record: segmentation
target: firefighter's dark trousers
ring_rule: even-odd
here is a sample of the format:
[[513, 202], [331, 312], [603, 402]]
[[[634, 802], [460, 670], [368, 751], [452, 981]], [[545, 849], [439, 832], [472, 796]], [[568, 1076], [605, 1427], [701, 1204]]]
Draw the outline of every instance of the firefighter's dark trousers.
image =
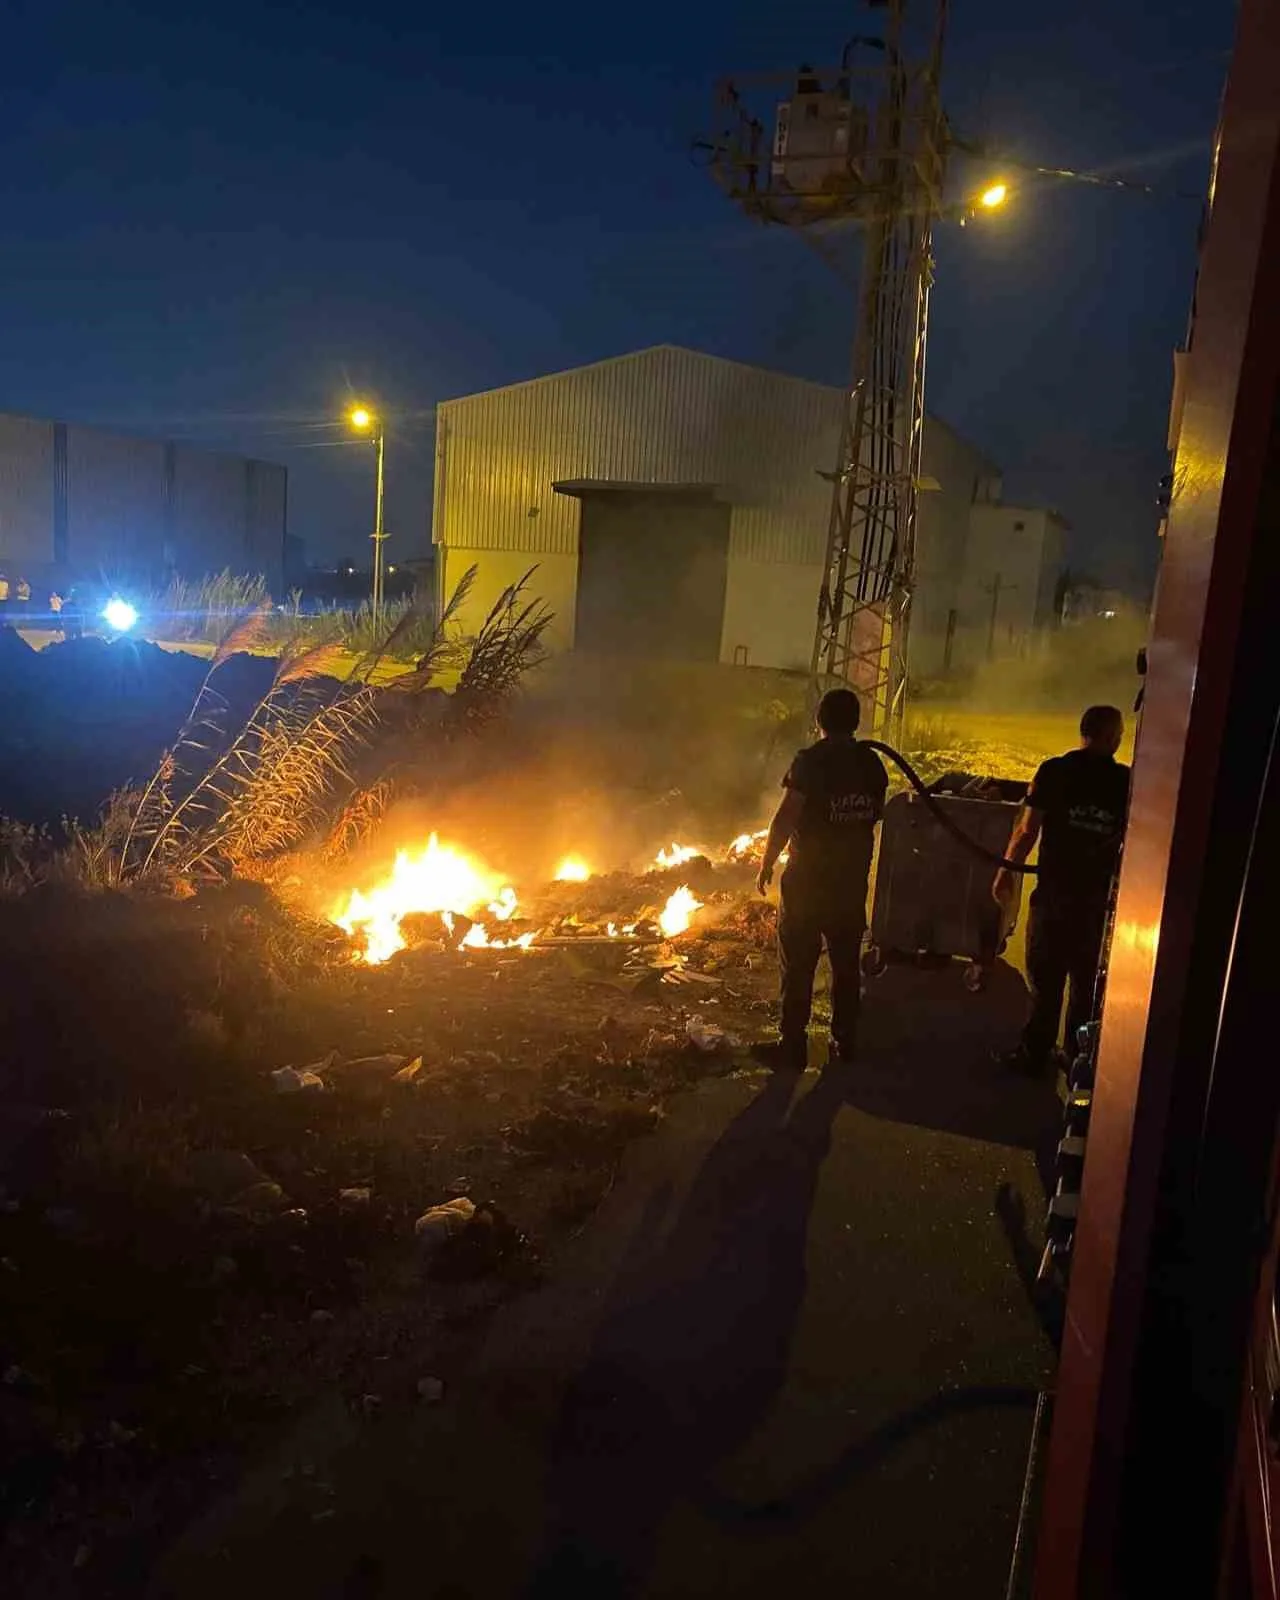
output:
[[1044, 1063], [1058, 1043], [1064, 996], [1069, 984], [1066, 1041], [1068, 1053], [1074, 1052], [1077, 1029], [1093, 1018], [1095, 988], [1106, 921], [1106, 902], [1065, 900], [1046, 897], [1043, 890], [1036, 890], [1031, 899], [1026, 938], [1026, 961], [1032, 1008], [1021, 1040], [1025, 1056], [1038, 1065]]
[[831, 969], [831, 1040], [837, 1056], [849, 1060], [854, 1052], [860, 1006], [860, 953], [865, 924], [866, 883], [856, 884], [850, 888], [800, 879], [789, 868], [782, 878], [778, 936], [781, 978], [780, 1036], [783, 1047], [802, 1057], [806, 1047], [806, 1032], [811, 1013], [813, 986], [819, 959], [825, 944]]

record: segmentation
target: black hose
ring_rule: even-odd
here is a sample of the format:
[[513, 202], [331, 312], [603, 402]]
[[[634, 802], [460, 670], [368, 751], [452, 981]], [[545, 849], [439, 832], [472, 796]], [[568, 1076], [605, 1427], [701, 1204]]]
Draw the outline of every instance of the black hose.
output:
[[988, 849], [970, 836], [951, 818], [904, 756], [889, 746], [877, 740], [869, 739], [860, 742], [890, 759], [899, 767], [937, 821], [954, 837], [974, 854], [998, 868], [1026, 875], [1034, 875], [1039, 871], [1037, 867], [1008, 859]]

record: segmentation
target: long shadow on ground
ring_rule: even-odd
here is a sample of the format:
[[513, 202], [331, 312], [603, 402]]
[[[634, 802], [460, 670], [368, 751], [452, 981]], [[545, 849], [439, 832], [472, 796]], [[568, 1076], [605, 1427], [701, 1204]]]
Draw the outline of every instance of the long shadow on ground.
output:
[[[795, 1080], [778, 1076], [728, 1127], [706, 1159], [658, 1250], [624, 1271], [584, 1367], [569, 1386], [551, 1448], [548, 1540], [530, 1592], [539, 1599], [572, 1594], [612, 1597], [636, 1593], [648, 1569], [658, 1528], [669, 1508], [702, 1485], [713, 1468], [742, 1445], [762, 1422], [785, 1378], [792, 1334], [805, 1292], [808, 1223], [820, 1169], [830, 1146], [833, 1121], [850, 1087], [846, 1072], [827, 1071], [787, 1118]], [[656, 1198], [642, 1235], [655, 1236], [665, 1190]]]
[[997, 1059], [998, 1050], [1013, 1044], [1026, 1014], [1027, 990], [1018, 971], [1001, 961], [992, 970], [985, 992], [973, 996], [963, 988], [956, 964], [941, 971], [895, 966], [869, 985], [865, 1005], [864, 1041], [867, 1048], [850, 1085], [850, 1102], [871, 1116], [1027, 1150], [1033, 1154], [1045, 1193], [1051, 1189], [1054, 1152], [1061, 1129], [1061, 1110], [1051, 1078], [1030, 1079], [1010, 1071]]
[[1001, 1223], [1022, 1287], [1053, 1344], [1059, 1341], [1063, 1308], [1058, 1292], [1037, 1282], [1041, 1250], [1028, 1231], [1029, 1217], [1041, 1214], [1056, 1185], [1056, 1147], [1062, 1132], [1062, 1110], [1052, 1077], [1026, 1078], [1002, 1065], [997, 1048], [1012, 1044], [1025, 1018], [1028, 992], [1021, 976], [1011, 965], [998, 961], [983, 993], [974, 996], [964, 989], [955, 965], [937, 970], [893, 966], [870, 986], [866, 1003], [866, 1056], [850, 1086], [849, 1103], [875, 1117], [1027, 1150], [1035, 1161], [1042, 1193], [1027, 1196], [1006, 1185], [992, 1197], [993, 1210]]

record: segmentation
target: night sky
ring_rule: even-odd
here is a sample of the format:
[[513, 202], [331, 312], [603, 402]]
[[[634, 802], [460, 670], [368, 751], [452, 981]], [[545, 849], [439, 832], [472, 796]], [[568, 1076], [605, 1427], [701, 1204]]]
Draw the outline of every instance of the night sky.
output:
[[[462, 6], [223, 3], [214, 7], [10, 0], [0, 70], [5, 205], [0, 273], [0, 408], [194, 439], [288, 462], [292, 526], [314, 557], [360, 556], [370, 520], [372, 461], [325, 423], [355, 391], [377, 395], [397, 418], [389, 440], [389, 526], [400, 554], [427, 548], [434, 402], [659, 342], [678, 342], [837, 384], [846, 376], [850, 293], [797, 238], [768, 233], [739, 216], [688, 156], [690, 140], [710, 126], [713, 83], [722, 74], [833, 60], [869, 13], [837, 0], [651, 0], [646, 7]], [[1184, 337], [1199, 203], [1031, 181], [991, 227], [942, 231], [929, 368], [929, 407], [1002, 462], [1008, 497], [1056, 504], [1074, 524], [1072, 562], [1108, 580], [1140, 585], [1151, 569], [1173, 346]], [[1176, 192], [1202, 193], [1234, 16], [1227, 0], [1083, 0], [1060, 8], [1005, 0], [952, 0], [945, 96], [954, 124], [1038, 163], [1105, 170]]]

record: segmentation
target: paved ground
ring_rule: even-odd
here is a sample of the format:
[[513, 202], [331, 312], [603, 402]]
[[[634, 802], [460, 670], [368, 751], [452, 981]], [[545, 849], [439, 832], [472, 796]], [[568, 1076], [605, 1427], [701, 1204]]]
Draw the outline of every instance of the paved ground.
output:
[[1042, 1204], [1036, 1165], [1056, 1138], [1058, 1110], [1051, 1088], [1002, 1077], [986, 1053], [1016, 1028], [1022, 981], [1005, 966], [986, 996], [965, 995], [958, 971], [892, 970], [871, 989], [864, 1061], [845, 1079], [810, 1072], [799, 1086], [749, 1073], [691, 1093], [659, 1135], [636, 1146], [611, 1197], [539, 1291], [507, 1307], [442, 1402], [359, 1423], [325, 1399], [295, 1438], [176, 1548], [156, 1576], [155, 1595], [180, 1600], [280, 1592], [302, 1600], [336, 1597], [705, 1596], [827, 1595], [1000, 1597], [1004, 1590], [1036, 1394], [1052, 1359], [1018, 1272], [1036, 1255], [1034, 1239], [1015, 1251], [995, 1207], [1002, 1185], [1013, 1184], [1037, 1220]]

